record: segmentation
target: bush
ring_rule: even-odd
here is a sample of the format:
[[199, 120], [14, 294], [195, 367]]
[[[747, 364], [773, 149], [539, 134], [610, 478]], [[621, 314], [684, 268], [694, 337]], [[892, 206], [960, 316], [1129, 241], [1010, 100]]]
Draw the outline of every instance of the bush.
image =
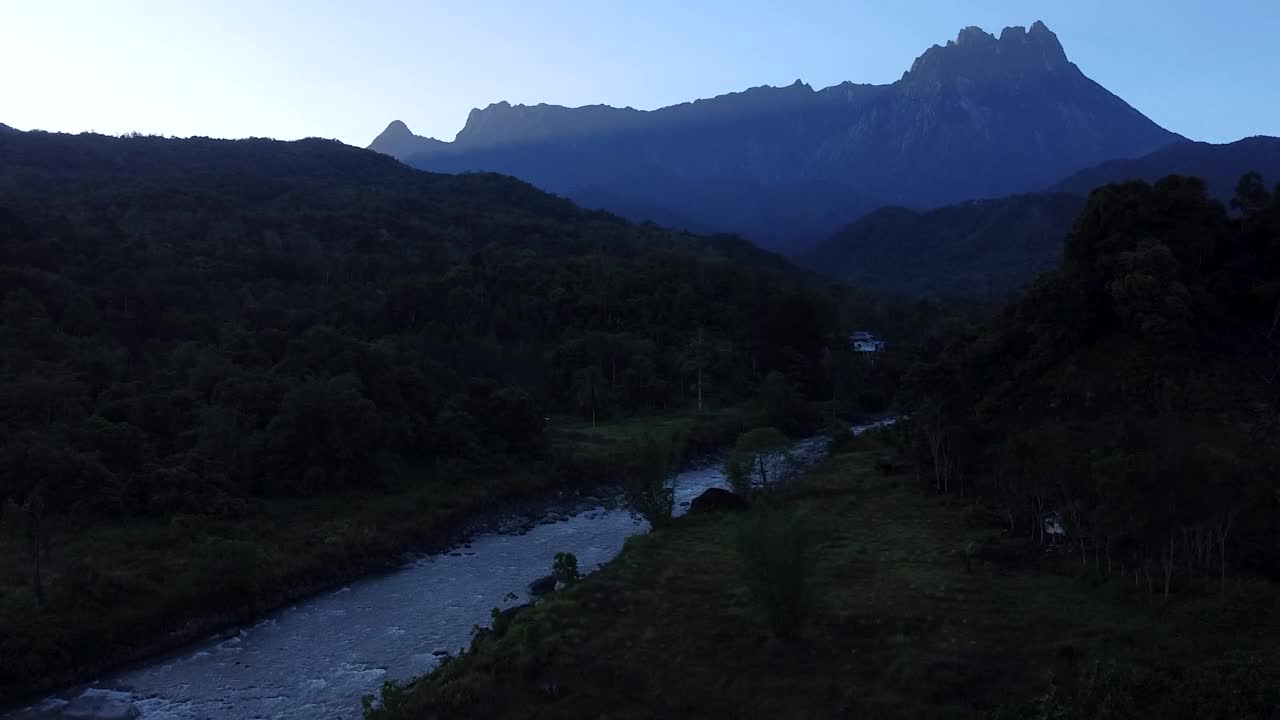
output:
[[362, 714], [365, 720], [376, 720], [380, 718], [393, 717], [398, 713], [408, 709], [410, 696], [411, 686], [403, 684], [395, 680], [385, 680], [382, 685], [377, 698], [372, 694], [366, 694], [361, 697]]
[[554, 556], [552, 574], [558, 582], [567, 586], [572, 584], [579, 579], [580, 574], [576, 557], [573, 553], [565, 552], [559, 552]]
[[781, 372], [773, 371], [765, 378], [759, 389], [759, 401], [769, 423], [790, 433], [800, 434], [809, 432], [818, 422], [815, 412], [803, 396]]
[[732, 490], [743, 497], [749, 497], [751, 493], [753, 473], [746, 460], [735, 452], [726, 460], [724, 468], [726, 478]]
[[263, 548], [253, 542], [237, 540], [212, 539], [204, 542], [196, 549], [199, 559], [192, 567], [195, 575], [194, 580], [203, 586], [202, 593], [212, 606], [219, 604], [236, 608], [255, 606], [274, 578], [273, 563]]
[[674, 488], [671, 484], [671, 478], [678, 467], [682, 457], [682, 441], [674, 436], [662, 441], [650, 436], [645, 438], [624, 483], [624, 496], [629, 507], [656, 528], [670, 523], [674, 505]]
[[788, 451], [789, 441], [785, 435], [775, 428], [766, 427], [750, 430], [739, 437], [726, 464], [726, 473], [738, 474], [737, 479], [730, 475], [729, 480], [734, 489], [744, 495], [748, 494], [754, 485], [767, 489], [771, 482], [771, 477], [775, 482], [793, 466], [793, 460]]
[[740, 519], [735, 531], [735, 548], [739, 560], [741, 576], [751, 599], [776, 636], [786, 639], [794, 639], [800, 636], [813, 609], [812, 577], [814, 566], [811, 536], [802, 518], [792, 513], [759, 505]]
[[853, 433], [849, 422], [837, 417], [830, 417], [823, 423], [822, 434], [830, 441], [829, 448], [832, 453], [836, 453], [851, 450], [857, 445], [858, 439]]
[[1084, 667], [1074, 682], [1060, 686], [1052, 682], [1046, 692], [1029, 703], [1007, 707], [995, 715], [998, 719], [1163, 717], [1253, 719], [1273, 718], [1280, 707], [1280, 672], [1276, 669], [1275, 658], [1246, 652], [1233, 652], [1210, 662], [1188, 666], [1135, 667], [1112, 662], [1097, 662]]

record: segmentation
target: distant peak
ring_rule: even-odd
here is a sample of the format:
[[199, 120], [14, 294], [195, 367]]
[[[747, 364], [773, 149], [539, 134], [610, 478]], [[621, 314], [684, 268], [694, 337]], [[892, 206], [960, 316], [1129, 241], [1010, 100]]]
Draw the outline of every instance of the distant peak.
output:
[[1000, 43], [1005, 44], [1015, 43], [1022, 44], [1036, 44], [1043, 47], [1047, 47], [1058, 52], [1062, 51], [1061, 45], [1056, 35], [1041, 21], [1037, 21], [1031, 25], [1029, 30], [1019, 26], [1005, 27], [1000, 36]]
[[1027, 30], [1021, 26], [1012, 26], [1004, 28], [999, 38], [1002, 43], [1006, 42], [1026, 40], [1027, 36]]
[[904, 78], [912, 75], [960, 72], [970, 77], [981, 76], [986, 71], [1002, 72], [1054, 71], [1066, 68], [1070, 63], [1056, 35], [1041, 21], [1036, 21], [1029, 29], [1019, 26], [1005, 27], [998, 38], [976, 26], [967, 27], [960, 31], [955, 40], [949, 41], [945, 47], [935, 45], [918, 58]]
[[413, 134], [406, 124], [400, 120], [393, 120], [387, 127], [382, 134], [386, 136], [403, 135], [411, 135]]
[[403, 159], [416, 153], [428, 151], [444, 145], [440, 141], [430, 138], [415, 135], [403, 121], [395, 120], [390, 123], [383, 132], [378, 135], [367, 148]]
[[969, 46], [990, 44], [995, 42], [995, 37], [976, 26], [970, 26], [961, 30], [954, 42], [956, 46]]

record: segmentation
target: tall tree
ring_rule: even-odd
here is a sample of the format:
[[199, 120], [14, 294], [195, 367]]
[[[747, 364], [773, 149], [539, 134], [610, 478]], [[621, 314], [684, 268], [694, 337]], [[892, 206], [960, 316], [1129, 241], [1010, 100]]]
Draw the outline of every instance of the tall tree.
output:
[[1230, 206], [1244, 215], [1248, 215], [1260, 211], [1268, 204], [1269, 196], [1262, 177], [1257, 171], [1251, 171], [1242, 176], [1236, 186], [1234, 195], [1230, 202]]
[[49, 553], [49, 536], [45, 515], [45, 507], [42, 487], [38, 484], [22, 504], [11, 498], [5, 506], [3, 517], [3, 525], [10, 539], [20, 544], [30, 563], [32, 589], [38, 604], [44, 605], [43, 561]]

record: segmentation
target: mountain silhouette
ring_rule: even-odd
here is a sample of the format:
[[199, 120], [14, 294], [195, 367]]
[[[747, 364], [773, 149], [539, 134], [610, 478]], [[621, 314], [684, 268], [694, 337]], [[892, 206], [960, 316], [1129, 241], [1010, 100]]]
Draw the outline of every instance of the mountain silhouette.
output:
[[1242, 174], [1252, 171], [1259, 172], [1269, 186], [1280, 181], [1280, 137], [1256, 136], [1225, 144], [1214, 144], [1199, 142], [1180, 142], [1138, 158], [1112, 160], [1076, 173], [1052, 186], [1051, 191], [1086, 194], [1094, 188], [1110, 183], [1139, 179], [1151, 182], [1171, 174], [1188, 175], [1203, 178], [1211, 195], [1219, 200], [1229, 201]]
[[569, 198], [585, 192], [618, 199], [608, 208], [625, 215], [633, 208], [686, 219], [704, 229], [739, 233], [769, 248], [790, 252], [806, 247], [879, 206], [894, 205], [923, 209], [969, 200], [1037, 191], [1073, 173], [1109, 160], [1139, 157], [1180, 139], [1086, 76], [1068, 58], [1056, 35], [1039, 21], [1029, 28], [1007, 27], [998, 37], [973, 27], [962, 30], [954, 41], [928, 49], [897, 82], [886, 85], [842, 84], [817, 90], [798, 80], [787, 87], [762, 87], [650, 111], [596, 105], [577, 108], [499, 103], [472, 112], [452, 143], [420, 138], [411, 143], [402, 123], [393, 123], [373, 146], [421, 168], [446, 172], [485, 170], [510, 174]]

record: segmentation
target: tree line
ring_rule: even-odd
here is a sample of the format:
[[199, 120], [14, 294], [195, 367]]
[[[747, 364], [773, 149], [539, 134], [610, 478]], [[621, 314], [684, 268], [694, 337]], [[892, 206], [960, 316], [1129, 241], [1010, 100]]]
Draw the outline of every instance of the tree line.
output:
[[23, 503], [39, 484], [47, 512], [109, 517], [190, 513], [235, 514], [247, 499], [378, 486], [390, 467], [450, 459], [479, 464], [543, 455], [545, 417], [562, 412], [590, 420], [741, 400], [752, 395], [761, 378], [778, 371], [814, 393], [829, 392], [821, 366], [837, 336], [841, 303], [834, 291], [735, 238], [693, 236], [583, 210], [509, 178], [483, 174], [443, 176], [413, 171], [388, 158], [329, 142], [175, 140], [21, 133], [3, 136], [0, 157], [0, 343], [0, 497]]
[[1146, 591], [1163, 593], [1224, 582], [1233, 571], [1280, 574], [1279, 452], [1274, 442], [1280, 396], [1280, 189], [1268, 192], [1261, 177], [1252, 172], [1241, 179], [1229, 208], [1210, 199], [1201, 180], [1173, 175], [1155, 183], [1133, 182], [1096, 189], [1068, 235], [1062, 267], [1041, 277], [988, 324], [957, 322], [932, 340], [903, 383], [911, 421], [902, 425], [902, 438], [923, 480], [942, 492], [982, 495], [995, 501], [1009, 530], [1039, 542], [1059, 542], [1097, 572], [1129, 579]]

